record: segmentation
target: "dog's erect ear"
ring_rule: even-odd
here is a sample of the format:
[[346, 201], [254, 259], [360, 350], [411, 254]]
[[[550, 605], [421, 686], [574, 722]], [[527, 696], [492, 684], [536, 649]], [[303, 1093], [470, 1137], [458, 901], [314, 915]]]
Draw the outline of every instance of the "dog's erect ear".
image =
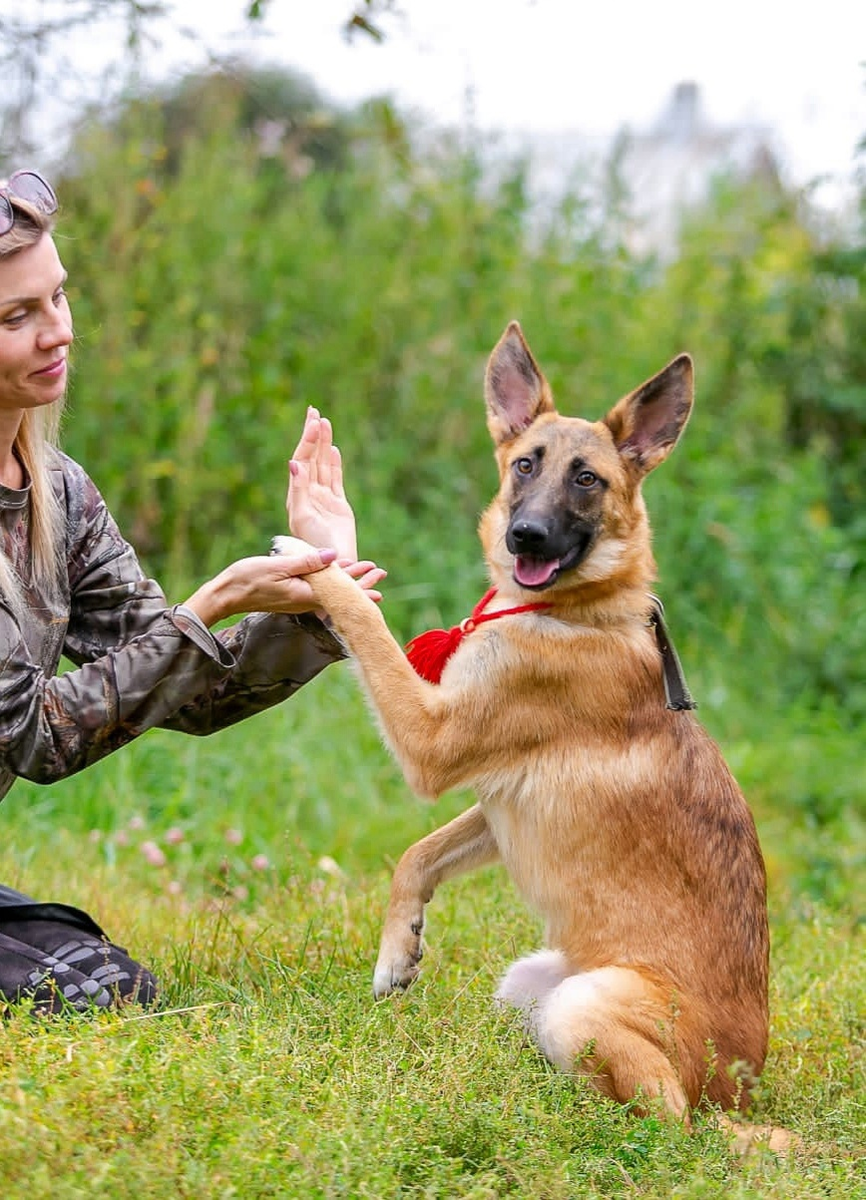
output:
[[619, 453], [642, 474], [646, 474], [664, 461], [677, 442], [687, 422], [693, 404], [693, 365], [689, 355], [681, 354], [660, 372], [617, 403], [603, 420], [613, 435]]
[[541, 373], [523, 336], [519, 323], [512, 321], [491, 354], [485, 376], [485, 398], [487, 409], [487, 424], [494, 442], [498, 445], [512, 440], [530, 425], [541, 413], [555, 411], [548, 384]]

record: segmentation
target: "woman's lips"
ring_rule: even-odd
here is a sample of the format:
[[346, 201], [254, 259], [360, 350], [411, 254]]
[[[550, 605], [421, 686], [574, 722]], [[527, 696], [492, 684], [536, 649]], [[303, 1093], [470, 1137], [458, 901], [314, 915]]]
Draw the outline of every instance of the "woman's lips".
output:
[[66, 359], [62, 358], [35, 372], [34, 375], [44, 378], [48, 378], [52, 379], [62, 375], [66, 368]]

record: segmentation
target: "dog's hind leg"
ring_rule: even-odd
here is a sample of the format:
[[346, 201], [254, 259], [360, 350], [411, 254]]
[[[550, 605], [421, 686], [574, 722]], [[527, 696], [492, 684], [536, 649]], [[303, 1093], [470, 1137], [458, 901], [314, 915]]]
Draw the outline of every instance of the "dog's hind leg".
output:
[[374, 995], [379, 998], [399, 988], [406, 988], [418, 976], [421, 957], [425, 907], [440, 883], [473, 869], [496, 861], [499, 856], [496, 843], [480, 808], [476, 805], [412, 846], [402, 856], [393, 875], [390, 899], [374, 976]]
[[671, 1006], [658, 986], [644, 979], [637, 971], [619, 967], [607, 967], [568, 976], [541, 998], [532, 1021], [533, 1034], [546, 1057], [561, 1069], [587, 1075], [601, 1092], [622, 1103], [660, 1099], [667, 1111], [688, 1121], [689, 1101], [678, 1064]]

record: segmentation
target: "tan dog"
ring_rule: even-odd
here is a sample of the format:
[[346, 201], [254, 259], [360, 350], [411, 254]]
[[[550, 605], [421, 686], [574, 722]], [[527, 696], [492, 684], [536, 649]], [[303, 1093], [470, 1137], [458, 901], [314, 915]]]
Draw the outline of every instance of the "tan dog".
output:
[[[766, 1054], [768, 949], [764, 867], [751, 814], [719, 751], [691, 712], [665, 707], [664, 656], [652, 622], [654, 564], [641, 482], [676, 444], [692, 408], [692, 364], [686, 355], [677, 358], [596, 422], [560, 416], [517, 323], [511, 323], [490, 358], [485, 386], [489, 428], [496, 446], [502, 487], [481, 520], [480, 533], [495, 595], [448, 659], [438, 684], [420, 678], [387, 628], [381, 613], [348, 576], [333, 566], [307, 578], [350, 649], [389, 745], [414, 789], [431, 797], [462, 784], [475, 786], [478, 804], [407, 851], [396, 869], [374, 982], [377, 996], [408, 985], [418, 973], [425, 905], [441, 881], [500, 859], [525, 897], [546, 918], [547, 949], [514, 964], [499, 985], [498, 999], [520, 1009], [545, 1056], [562, 1068], [588, 1074], [602, 1092], [622, 1102], [657, 1097], [678, 1116], [705, 1098], [726, 1108], [744, 1106]], [[541, 603], [546, 607], [489, 619], [489, 613]]]

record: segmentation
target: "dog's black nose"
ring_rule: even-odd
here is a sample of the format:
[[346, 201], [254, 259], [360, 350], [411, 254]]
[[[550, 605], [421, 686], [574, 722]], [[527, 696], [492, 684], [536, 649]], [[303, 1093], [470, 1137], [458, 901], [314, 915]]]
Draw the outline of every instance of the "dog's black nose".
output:
[[528, 555], [541, 551], [547, 543], [550, 533], [548, 524], [539, 520], [528, 519], [524, 518], [514, 522], [509, 529], [509, 536], [512, 552]]

